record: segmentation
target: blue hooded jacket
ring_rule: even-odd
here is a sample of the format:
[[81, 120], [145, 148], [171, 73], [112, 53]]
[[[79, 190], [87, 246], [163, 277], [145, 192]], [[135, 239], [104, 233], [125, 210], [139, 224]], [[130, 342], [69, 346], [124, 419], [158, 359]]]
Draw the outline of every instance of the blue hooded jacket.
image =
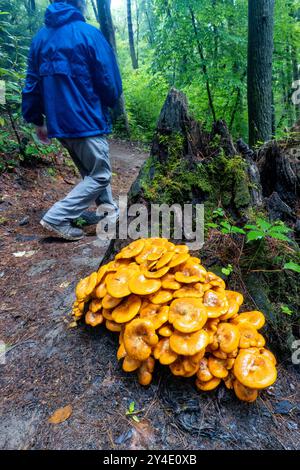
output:
[[84, 18], [78, 8], [62, 2], [50, 4], [45, 13], [45, 26], [37, 33], [32, 42], [29, 55], [26, 83], [22, 93], [22, 113], [25, 120], [41, 127], [46, 116], [49, 138], [75, 138], [109, 133], [111, 129], [108, 107], [113, 108], [116, 104], [122, 92], [122, 83], [114, 52], [98, 29], [86, 23]]

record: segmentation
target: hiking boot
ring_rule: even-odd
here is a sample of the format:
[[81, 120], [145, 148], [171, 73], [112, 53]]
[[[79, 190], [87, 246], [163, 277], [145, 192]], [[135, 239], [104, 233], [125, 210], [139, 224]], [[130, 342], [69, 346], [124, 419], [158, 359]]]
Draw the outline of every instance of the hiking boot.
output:
[[73, 227], [70, 223], [66, 222], [59, 224], [52, 224], [42, 219], [40, 223], [46, 230], [53, 233], [57, 236], [66, 240], [74, 241], [79, 240], [83, 238], [85, 234], [84, 234], [83, 230]]
[[73, 224], [78, 227], [83, 226], [97, 225], [104, 217], [109, 217], [109, 219], [113, 219], [113, 221], [116, 217], [116, 221], [118, 220], [119, 216], [119, 209], [116, 209], [116, 211], [112, 213], [109, 213], [109, 215], [100, 215], [100, 216], [94, 211], [86, 211], [81, 214], [79, 218], [74, 220]]

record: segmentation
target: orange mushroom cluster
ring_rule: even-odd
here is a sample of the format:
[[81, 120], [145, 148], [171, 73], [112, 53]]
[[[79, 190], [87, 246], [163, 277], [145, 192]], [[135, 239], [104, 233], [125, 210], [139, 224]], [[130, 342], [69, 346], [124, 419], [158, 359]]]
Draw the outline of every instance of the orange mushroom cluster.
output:
[[122, 369], [127, 372], [137, 371], [139, 383], [143, 385], [150, 385], [156, 360], [168, 367], [174, 375], [186, 377], [196, 376], [196, 387], [203, 391], [213, 390], [223, 381], [228, 389], [233, 389], [237, 397], [243, 401], [252, 402], [257, 398], [258, 390], [268, 387], [275, 382], [277, 374], [275, 356], [265, 347], [265, 338], [258, 332], [265, 324], [264, 315], [258, 311], [238, 313], [243, 301], [242, 294], [226, 289], [225, 282], [215, 274], [206, 270], [201, 264], [200, 259], [191, 256], [186, 245], [175, 245], [166, 239], [161, 238], [138, 239], [124, 248], [116, 255], [114, 260], [100, 267], [98, 271], [79, 281], [76, 287], [76, 300], [73, 306], [73, 315], [76, 321], [83, 317], [86, 323], [94, 327], [102, 323], [111, 331], [119, 333], [119, 347], [117, 353], [118, 360], [122, 360]]

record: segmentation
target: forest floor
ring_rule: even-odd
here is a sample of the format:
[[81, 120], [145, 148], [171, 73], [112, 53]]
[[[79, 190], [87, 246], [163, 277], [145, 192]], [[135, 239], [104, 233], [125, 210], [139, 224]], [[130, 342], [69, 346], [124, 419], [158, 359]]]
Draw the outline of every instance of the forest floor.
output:
[[[179, 379], [171, 375], [166, 367], [157, 367], [152, 385], [144, 389], [139, 385], [134, 374], [125, 374], [116, 360], [117, 336], [101, 327], [93, 329], [83, 325], [70, 329], [70, 315], [76, 281], [98, 268], [107, 247], [105, 242], [100, 243], [95, 234], [95, 228], [88, 228], [86, 238], [74, 243], [65, 242], [47, 236], [38, 222], [43, 212], [58, 199], [68, 192], [77, 178], [68, 160], [60, 158], [55, 167], [41, 164], [34, 168], [28, 168], [1, 176], [2, 198], [0, 202], [0, 282], [1, 288], [0, 325], [0, 340], [6, 344], [5, 364], [0, 366], [1, 405], [0, 448], [5, 449], [291, 449], [300, 449], [300, 423], [299, 376], [287, 362], [279, 364], [279, 380], [253, 404], [240, 403], [224, 386], [214, 392], [200, 394], [195, 388], [192, 379]], [[111, 157], [113, 169], [113, 191], [115, 196], [126, 194], [147, 154], [138, 147], [119, 141], [111, 141]], [[70, 404], [74, 410], [68, 421], [55, 425], [47, 421], [55, 410]], [[126, 412], [132, 400], [139, 412], [139, 422], [135, 422]]]

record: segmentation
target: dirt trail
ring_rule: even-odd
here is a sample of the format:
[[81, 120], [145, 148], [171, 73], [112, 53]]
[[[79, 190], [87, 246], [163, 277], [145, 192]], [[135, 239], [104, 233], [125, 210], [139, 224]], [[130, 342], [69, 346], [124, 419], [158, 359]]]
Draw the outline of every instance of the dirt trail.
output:
[[[99, 244], [92, 228], [85, 239], [75, 243], [68, 243], [46, 237], [38, 223], [43, 211], [70, 189], [74, 176], [72, 168], [61, 162], [56, 169], [56, 175], [49, 174], [49, 167], [42, 166], [1, 177], [2, 201], [0, 205], [1, 237], [0, 281], [1, 285], [0, 338], [7, 345], [6, 363], [0, 366], [1, 405], [0, 448], [11, 449], [157, 449], [161, 448], [170, 449], [294, 449], [300, 447], [299, 426], [300, 409], [296, 373], [288, 364], [280, 364], [278, 382], [252, 406], [237, 401], [229, 391], [223, 388], [207, 395], [197, 393], [192, 380], [181, 380], [170, 376], [166, 368], [157, 368], [152, 386], [145, 388], [140, 387], [133, 375], [123, 373], [116, 359], [117, 337], [102, 327], [94, 329], [85, 327], [69, 328], [71, 307], [76, 281], [98, 267], [106, 248], [105, 244]], [[122, 142], [111, 142], [111, 154], [113, 169], [113, 191], [115, 196], [126, 193], [146, 156], [143, 151]], [[73, 412], [69, 420], [59, 425], [48, 424], [47, 418], [57, 409], [72, 404]], [[136, 409], [141, 410], [139, 423], [134, 422], [125, 414], [131, 401], [136, 402]]]

